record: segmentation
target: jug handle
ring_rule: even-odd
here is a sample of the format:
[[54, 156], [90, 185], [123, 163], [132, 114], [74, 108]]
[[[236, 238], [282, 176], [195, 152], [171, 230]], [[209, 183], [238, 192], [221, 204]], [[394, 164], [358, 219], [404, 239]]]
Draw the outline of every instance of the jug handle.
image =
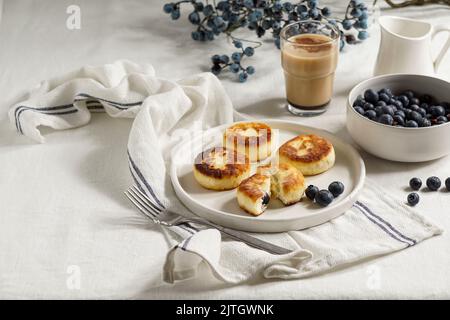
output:
[[450, 47], [450, 26], [448, 25], [438, 25], [434, 27], [434, 28], [432, 36], [432, 40], [438, 33], [446, 31], [447, 33], [448, 31], [448, 37], [445, 43], [440, 52], [436, 58], [434, 62], [434, 68], [436, 73], [438, 69], [440, 64], [446, 53]]

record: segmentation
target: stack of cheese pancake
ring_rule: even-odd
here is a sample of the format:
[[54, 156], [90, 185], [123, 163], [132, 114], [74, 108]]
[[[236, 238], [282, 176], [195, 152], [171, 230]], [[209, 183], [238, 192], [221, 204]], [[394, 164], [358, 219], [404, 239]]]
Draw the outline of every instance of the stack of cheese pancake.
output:
[[291, 205], [301, 201], [306, 187], [304, 176], [316, 175], [329, 170], [335, 163], [335, 152], [332, 144], [325, 138], [310, 134], [300, 135], [284, 143], [279, 149], [275, 156], [277, 160], [275, 165], [259, 165], [255, 174], [251, 175], [251, 163], [258, 164], [272, 155], [272, 148], [276, 145], [275, 132], [268, 124], [256, 122], [245, 122], [235, 124], [225, 130], [223, 137], [223, 147], [212, 148], [202, 152], [196, 157], [194, 167], [194, 176], [198, 183], [205, 188], [212, 190], [228, 190], [237, 188], [237, 201], [240, 207], [248, 213], [257, 216], [263, 213], [268, 206], [271, 199], [277, 198], [285, 205]]

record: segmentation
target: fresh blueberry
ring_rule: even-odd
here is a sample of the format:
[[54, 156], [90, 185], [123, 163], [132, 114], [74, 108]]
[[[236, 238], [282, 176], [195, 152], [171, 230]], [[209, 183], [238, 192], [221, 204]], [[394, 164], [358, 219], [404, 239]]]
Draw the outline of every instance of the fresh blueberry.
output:
[[405, 127], [415, 128], [419, 127], [418, 123], [416, 121], [412, 120], [408, 120], [407, 122], [406, 120]]
[[375, 120], [377, 118], [377, 114], [375, 110], [368, 110], [364, 112], [364, 116], [370, 119], [371, 120]]
[[376, 103], [379, 99], [379, 97], [377, 93], [372, 89], [369, 89], [364, 92], [364, 96], [365, 100], [372, 103]]
[[234, 52], [231, 57], [232, 61], [236, 62], [240, 62], [241, 58], [241, 53], [237, 52]]
[[403, 117], [401, 118], [406, 118], [406, 115], [404, 111], [403, 110], [399, 110], [395, 112], [394, 115], [397, 115]]
[[376, 106], [386, 106], [387, 105], [386, 102], [380, 100], [380, 102], [379, 100], [376, 104]]
[[254, 74], [255, 72], [255, 68], [252, 66], [248, 66], [246, 69], [247, 73], [250, 75]]
[[214, 64], [211, 68], [211, 72], [215, 75], [219, 75], [221, 73], [222, 69], [220, 65], [215, 64], [215, 66]]
[[414, 111], [419, 112], [420, 108], [419, 106], [414, 104], [411, 104], [407, 107], [412, 111]]
[[380, 93], [379, 96], [379, 100], [384, 102], [387, 103], [390, 101], [390, 98], [388, 94], [384, 93]]
[[233, 40], [233, 45], [237, 48], [242, 48], [242, 46], [243, 46], [241, 41], [235, 40], [234, 42]]
[[422, 96], [420, 99], [423, 103], [425, 103], [429, 104], [433, 102], [433, 100], [432, 96], [431, 96], [427, 94], [423, 95]]
[[254, 52], [254, 48], [250, 47], [246, 47], [244, 50], [244, 54], [250, 57], [251, 56], [253, 56]]
[[398, 101], [400, 101], [401, 102], [404, 107], [405, 105], [405, 107], [409, 105], [409, 99], [406, 97], [408, 96], [402, 95], [398, 97]]
[[394, 123], [395, 125], [404, 126], [405, 124], [405, 122], [404, 117], [403, 117], [399, 115], [394, 115], [393, 120], [394, 118]]
[[262, 198], [262, 204], [263, 206], [267, 206], [270, 200], [270, 195], [266, 192], [265, 192], [263, 197]]
[[193, 24], [198, 24], [200, 21], [200, 15], [195, 11], [193, 12], [191, 12], [188, 16], [188, 20]]
[[404, 95], [409, 99], [411, 99], [415, 97], [415, 95], [413, 91], [411, 90], [407, 90], [403, 92], [403, 96]]
[[362, 105], [363, 109], [367, 111], [368, 110], [373, 110], [374, 108], [373, 104], [366, 102], [363, 106]]
[[413, 192], [414, 193], [410, 193], [407, 197], [407, 200], [410, 205], [413, 206], [417, 205], [419, 203], [420, 199], [419, 195], [417, 193]]
[[445, 114], [445, 109], [441, 106], [433, 106], [429, 108], [431, 115], [434, 117], [444, 116]]
[[357, 106], [361, 106], [362, 107], [364, 105], [365, 101], [361, 95], [359, 95], [355, 101], [353, 103], [353, 107]]
[[365, 112], [363, 108], [359, 106], [355, 106], [357, 107], [354, 107], [355, 111], [362, 115], [364, 115]]
[[213, 64], [219, 64], [221, 63], [221, 59], [220, 55], [216, 55], [218, 54], [214, 55], [213, 55], [211, 59]]
[[175, 9], [170, 13], [171, 19], [176, 20], [180, 18], [180, 10], [176, 9]]
[[168, 14], [170, 14], [174, 9], [174, 3], [168, 3], [163, 6], [163, 11]]
[[421, 104], [420, 102], [420, 107], [426, 110], [427, 112], [429, 108], [429, 105], [426, 103], [422, 102]]
[[398, 108], [400, 108], [404, 107], [402, 103], [403, 102], [401, 102], [398, 100], [393, 100], [393, 102], [391, 98], [392, 103], [391, 101], [390, 103]]
[[342, 23], [342, 25], [345, 30], [349, 30], [351, 29], [353, 24], [351, 20], [343, 20]]
[[420, 113], [419, 114], [423, 117], [425, 117], [427, 113], [425, 109], [421, 108], [418, 109], [420, 110], [416, 111]]
[[229, 62], [229, 56], [227, 55], [221, 55], [220, 57], [221, 63], [226, 64], [230, 63]]
[[450, 177], [445, 180], [445, 184], [447, 191], [450, 191]]
[[241, 72], [239, 75], [239, 81], [242, 83], [246, 81], [248, 77], [248, 74], [245, 72]]
[[377, 106], [375, 109], [375, 111], [377, 115], [377, 117], [381, 116], [383, 113], [383, 111], [381, 106]]
[[435, 191], [439, 189], [441, 186], [441, 181], [438, 177], [434, 176], [430, 177], [429, 177], [426, 182], [427, 186], [431, 191]]
[[420, 100], [418, 98], [412, 97], [413, 98], [409, 98], [410, 102], [410, 104], [420, 105], [418, 104], [420, 104]]
[[334, 198], [331, 192], [327, 190], [321, 190], [316, 194], [315, 199], [316, 203], [322, 206], [327, 206], [332, 202]]
[[314, 200], [316, 195], [319, 191], [318, 187], [317, 187], [313, 185], [309, 185], [305, 191], [306, 196], [311, 200]]
[[412, 178], [409, 182], [409, 186], [414, 190], [416, 190], [416, 191], [420, 189], [422, 185], [422, 183], [421, 179], [420, 179], [416, 177]]
[[436, 118], [436, 121], [439, 122], [446, 123], [448, 120], [446, 116], [440, 116]]
[[386, 125], [392, 125], [394, 121], [393, 117], [389, 114], [383, 114], [378, 118], [378, 122], [379, 122]]
[[383, 114], [388, 114], [392, 116], [393, 116], [395, 111], [394, 110], [392, 106], [388, 105], [386, 106], [382, 106], [382, 110]]
[[334, 197], [338, 197], [340, 195], [344, 192], [344, 188], [345, 188], [343, 183], [338, 181], [334, 181], [329, 185], [328, 189], [332, 194]]
[[418, 112], [414, 111], [412, 111], [412, 113], [411, 111], [407, 117], [408, 120], [412, 120], [416, 122], [416, 123], [420, 123], [422, 121], [422, 117]]
[[381, 94], [385, 94], [389, 96], [390, 98], [392, 95], [392, 91], [388, 88], [383, 88], [377, 93]]
[[231, 72], [236, 73], [238, 73], [240, 69], [240, 68], [239, 64], [235, 63], [234, 63], [230, 65], [230, 68]]

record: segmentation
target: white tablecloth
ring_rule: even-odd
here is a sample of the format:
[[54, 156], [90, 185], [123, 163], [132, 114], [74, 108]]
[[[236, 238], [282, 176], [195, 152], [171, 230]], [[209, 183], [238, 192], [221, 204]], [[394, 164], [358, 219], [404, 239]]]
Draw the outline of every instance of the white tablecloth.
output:
[[[161, 271], [168, 244], [159, 228], [149, 224], [136, 213], [122, 193], [132, 182], [127, 165], [126, 146], [131, 120], [111, 118], [103, 114], [95, 115], [89, 125], [75, 130], [56, 132], [46, 129], [47, 144], [39, 145], [18, 135], [7, 121], [6, 113], [10, 105], [40, 80], [54, 76], [86, 64], [99, 65], [121, 58], [152, 63], [161, 77], [180, 78], [207, 69], [211, 54], [232, 52], [234, 48], [222, 39], [209, 44], [190, 41], [191, 26], [185, 17], [174, 23], [161, 10], [163, 1], [76, 1], [81, 9], [81, 30], [66, 29], [67, 7], [74, 1], [52, 1], [4, 0], [0, 29], [0, 298], [261, 298], [450, 298], [450, 194], [440, 192], [423, 194], [419, 209], [447, 232], [409, 249], [320, 276], [296, 281], [259, 281], [240, 286], [226, 286], [212, 279], [195, 280], [169, 286], [161, 282]], [[240, 84], [225, 78], [223, 82], [237, 109], [256, 117], [275, 117], [293, 120], [327, 129], [350, 141], [345, 128], [345, 97], [352, 86], [370, 76], [376, 55], [379, 36], [376, 27], [370, 39], [363, 44], [346, 50], [341, 56], [337, 74], [335, 96], [327, 114], [316, 118], [302, 119], [291, 117], [283, 108], [284, 87], [278, 52], [268, 42], [251, 60], [258, 72], [245, 84]], [[450, 158], [419, 164], [394, 163], [377, 159], [361, 151], [366, 163], [368, 176], [400, 198], [406, 198], [405, 187], [412, 176], [427, 177], [431, 175], [450, 176]], [[450, 22], [450, 9], [443, 6], [430, 6], [413, 9], [387, 10], [381, 12], [428, 20], [435, 23]], [[439, 75], [450, 80], [450, 55], [443, 63]]]

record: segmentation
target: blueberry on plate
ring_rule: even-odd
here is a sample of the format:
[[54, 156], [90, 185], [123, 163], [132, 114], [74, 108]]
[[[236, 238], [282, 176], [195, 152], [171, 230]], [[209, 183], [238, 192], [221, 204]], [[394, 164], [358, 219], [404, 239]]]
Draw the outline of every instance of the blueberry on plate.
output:
[[331, 192], [327, 190], [321, 190], [316, 194], [315, 199], [316, 203], [324, 207], [329, 205], [334, 199], [334, 198]]
[[378, 118], [378, 122], [387, 125], [392, 125], [394, 121], [393, 117], [389, 114], [383, 114]]
[[373, 89], [369, 89], [364, 92], [364, 99], [369, 102], [374, 103], [376, 103], [379, 99], [379, 95]]
[[445, 185], [447, 190], [450, 191], [450, 177], [445, 180]]
[[421, 188], [422, 184], [422, 183], [421, 179], [420, 179], [416, 177], [415, 177], [411, 179], [410, 178], [409, 185], [412, 189], [417, 191], [418, 190]]
[[418, 127], [418, 123], [416, 121], [412, 120], [408, 120], [405, 124], [405, 127], [416, 128]]
[[317, 187], [313, 185], [309, 185], [305, 191], [306, 196], [311, 200], [314, 200], [316, 195], [319, 191], [318, 187]]
[[377, 106], [385, 106], [388, 104], [384, 101], [381, 101], [381, 100], [377, 102], [376, 105]]
[[428, 188], [432, 191], [437, 191], [441, 186], [441, 181], [438, 177], [434, 176], [430, 177], [429, 177], [426, 182]]
[[414, 193], [410, 193], [407, 197], [407, 200], [410, 205], [413, 206], [417, 205], [419, 203], [420, 199], [419, 195], [417, 193], [413, 192]]
[[345, 188], [343, 183], [338, 181], [334, 181], [329, 185], [328, 189], [332, 194], [334, 197], [338, 197], [340, 195], [344, 192], [344, 188]]

